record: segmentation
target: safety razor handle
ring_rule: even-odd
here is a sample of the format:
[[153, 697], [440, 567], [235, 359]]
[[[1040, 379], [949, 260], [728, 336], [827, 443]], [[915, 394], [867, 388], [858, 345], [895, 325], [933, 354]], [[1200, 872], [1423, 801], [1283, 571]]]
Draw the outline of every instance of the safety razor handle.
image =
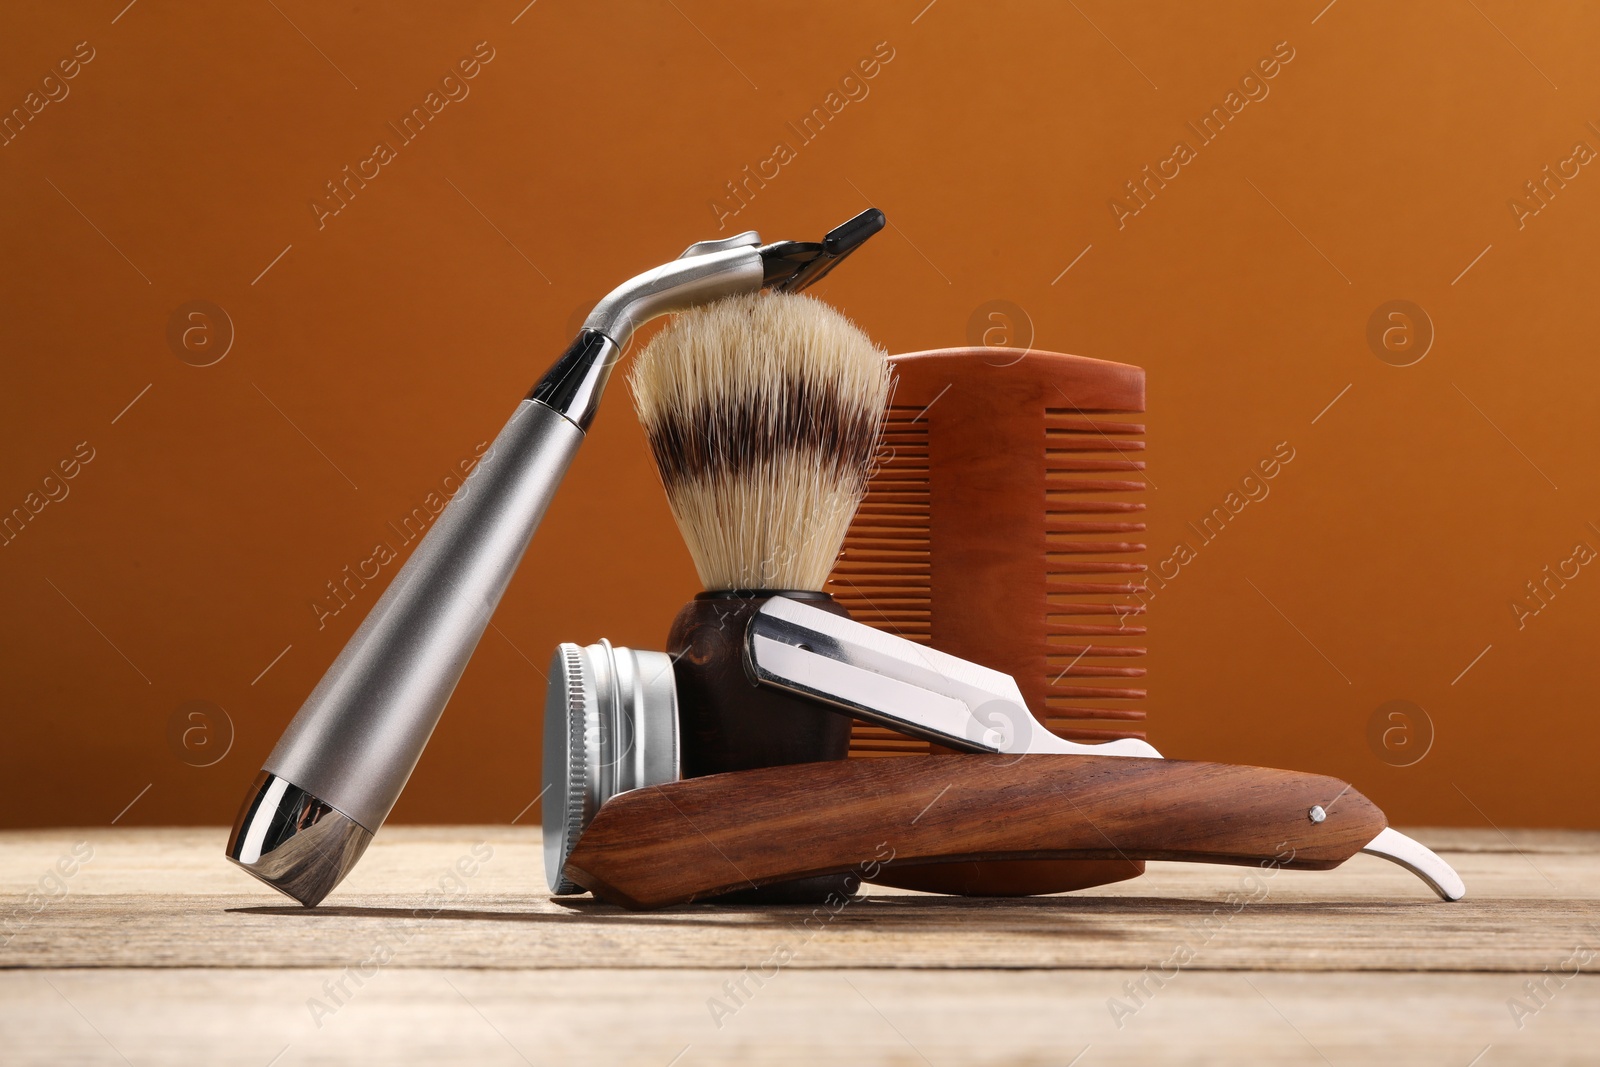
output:
[[639, 789], [613, 797], [600, 809], [567, 859], [566, 877], [604, 900], [632, 908], [663, 907], [767, 882], [853, 870], [869, 881], [885, 866], [972, 859], [1166, 859], [1293, 869], [1331, 869], [1360, 851], [1387, 826], [1384, 815], [1371, 801], [1334, 778], [1283, 770], [1211, 763], [1080, 755], [959, 755], [841, 761], [728, 773]]
[[293, 784], [375, 833], [398, 798], [541, 519], [585, 435], [576, 423], [538, 399], [523, 400], [302, 706], [265, 763], [264, 771]]

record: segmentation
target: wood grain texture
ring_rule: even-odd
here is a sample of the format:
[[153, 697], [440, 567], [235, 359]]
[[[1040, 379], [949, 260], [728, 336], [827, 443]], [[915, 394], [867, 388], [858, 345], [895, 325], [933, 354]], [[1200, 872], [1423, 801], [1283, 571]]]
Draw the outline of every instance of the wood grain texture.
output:
[[[1047, 1067], [1148, 1064], [1226, 1067], [1253, 1064], [1322, 1067], [1379, 1063], [1393, 1067], [1465, 1067], [1491, 1046], [1476, 1065], [1590, 1063], [1600, 1020], [1600, 977], [1575, 980], [1519, 1032], [1504, 1006], [1522, 978], [1504, 974], [1404, 974], [1184, 972], [1158, 989], [1119, 1029], [1107, 1003], [1132, 1003], [1125, 986], [1150, 980], [1142, 970], [1073, 971], [784, 969], [757, 984], [754, 969], [483, 971], [395, 967], [372, 977], [318, 1026], [306, 1005], [342, 976], [337, 969], [165, 970], [94, 969], [52, 973], [0, 972], [0, 1023], [7, 1065], [139, 1064], [203, 1064], [209, 1067], [302, 1067], [308, 1064], [604, 1065], [611, 1067], [880, 1064], [908, 1067], [1012, 1064]], [[748, 993], [731, 999], [723, 984], [741, 981]]]
[[[1141, 735], [1143, 676], [1138, 574], [1142, 573], [1144, 424], [1106, 416], [1142, 414], [1145, 406], [1145, 371], [1130, 365], [1038, 350], [971, 348], [918, 352], [891, 357], [898, 377], [878, 466], [828, 587], [855, 618], [1015, 676], [1027, 704], [1060, 735], [1085, 740]], [[927, 750], [925, 743], [889, 744], [900, 740], [882, 729], [858, 728], [853, 747], [858, 755]]]
[[[1014, 676], [1030, 709], [1054, 732], [1079, 741], [1143, 736], [1144, 650], [1138, 580], [1142, 570], [1143, 424], [1125, 418], [1145, 411], [1145, 374], [1136, 366], [1037, 350], [972, 348], [918, 352], [893, 357], [898, 383], [887, 417], [881, 460], [828, 587], [859, 620]], [[1014, 895], [1072, 890], [1136, 877], [1141, 863], [1119, 858], [1100, 861], [997, 861], [902, 868], [885, 875], [893, 883], [930, 891], [983, 895]], [[926, 754], [929, 745], [881, 727], [858, 724], [851, 739], [854, 756]]]
[[[505, 826], [385, 828], [349, 879], [318, 909], [304, 909], [267, 889], [220, 857], [227, 828], [29, 831], [0, 834], [0, 891], [6, 902], [9, 938], [0, 937], [0, 968], [346, 968], [388, 944], [395, 956], [384, 972], [417, 968], [534, 969], [744, 968], [787, 946], [794, 954], [786, 970], [910, 968], [949, 971], [957, 988], [969, 969], [1142, 969], [1168, 959], [1177, 945], [1203, 939], [1186, 971], [1535, 972], [1563, 961], [1577, 944], [1600, 945], [1600, 834], [1471, 830], [1414, 831], [1458, 869], [1473, 893], [1463, 903], [1442, 904], [1410, 874], [1380, 859], [1359, 855], [1333, 872], [1270, 871], [1152, 861], [1145, 877], [1080, 894], [996, 901], [929, 896], [876, 887], [837, 913], [801, 907], [729, 908], [694, 904], [641, 915], [585, 898], [557, 904], [546, 893], [537, 829]], [[66, 881], [66, 893], [36, 912], [24, 911], [25, 897], [79, 840], [91, 844], [94, 856]], [[487, 844], [492, 853], [462, 875], [459, 865]]]
[[[1211, 763], [1073, 755], [955, 755], [817, 763], [693, 779], [621, 794], [604, 805], [569, 856], [565, 875], [602, 899], [634, 908], [659, 907], [786, 879], [848, 871], [876, 880], [883, 869], [946, 860], [1074, 859], [1113, 860], [1167, 859], [1328, 870], [1353, 855], [1387, 825], [1380, 810], [1345, 783], [1321, 775]], [[1328, 809], [1325, 821], [1313, 824], [1307, 814], [1314, 805]]]

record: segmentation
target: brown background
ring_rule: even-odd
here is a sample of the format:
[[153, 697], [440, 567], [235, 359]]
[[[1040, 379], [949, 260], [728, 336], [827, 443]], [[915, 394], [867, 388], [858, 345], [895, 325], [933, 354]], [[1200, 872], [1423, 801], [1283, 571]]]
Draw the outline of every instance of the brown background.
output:
[[[0, 507], [9, 512], [84, 440], [96, 456], [0, 555], [3, 825], [84, 824], [125, 823], [225, 823], [266, 752], [379, 590], [318, 629], [311, 603], [498, 427], [600, 293], [719, 229], [709, 203], [884, 41], [895, 58], [726, 228], [808, 239], [871, 202], [893, 226], [820, 290], [893, 352], [968, 343], [988, 301], [1010, 302], [1009, 340], [1148, 367], [1153, 558], [1160, 558], [1282, 441], [1296, 459], [1151, 603], [1151, 738], [1170, 755], [1290, 766], [1350, 778], [1401, 822], [1600, 827], [1589, 793], [1600, 581], [1584, 570], [1519, 630], [1510, 601], [1581, 540], [1598, 546], [1594, 265], [1600, 221], [1600, 179], [1583, 170], [1520, 230], [1507, 202], [1581, 140], [1600, 147], [1600, 12], [1588, 5], [1477, 3], [964, 4], [956, 2], [536, 4], [107, 3], [11, 5], [0, 41], [0, 106], [14, 108], [83, 39], [96, 56], [0, 155], [4, 384], [0, 391]], [[395, 815], [407, 821], [510, 821], [538, 792], [540, 669], [559, 639], [660, 646], [671, 613], [697, 586], [621, 389], [612, 396]], [[309, 203], [482, 40], [495, 51], [470, 88], [320, 231]], [[1107, 202], [1178, 139], [1283, 40], [1295, 57], [1198, 158], [1119, 231]], [[225, 308], [237, 335], [224, 360], [202, 369], [179, 360], [166, 336], [174, 309], [201, 298]], [[1368, 316], [1396, 298], [1425, 308], [1437, 336], [1422, 362], [1395, 368], [1368, 347]], [[237, 733], [224, 759], [195, 768], [169, 740], [169, 720], [193, 699], [222, 707]], [[1368, 738], [1374, 710], [1399, 698], [1424, 707], [1435, 737], [1414, 766]]]

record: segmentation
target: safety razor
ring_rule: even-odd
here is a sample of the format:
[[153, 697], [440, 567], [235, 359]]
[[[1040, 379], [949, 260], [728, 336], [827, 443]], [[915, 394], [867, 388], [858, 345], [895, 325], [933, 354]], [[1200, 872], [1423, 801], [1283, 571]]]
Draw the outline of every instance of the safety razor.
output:
[[247, 793], [226, 846], [226, 856], [251, 874], [309, 907], [321, 902], [352, 869], [393, 807], [419, 758], [554, 494], [590, 427], [613, 369], [636, 327], [658, 316], [765, 288], [794, 292], [814, 284], [885, 224], [883, 212], [869, 208], [817, 241], [763, 244], [755, 231], [691, 245], [677, 258], [628, 280], [598, 303], [573, 341], [522, 402], [291, 721]]

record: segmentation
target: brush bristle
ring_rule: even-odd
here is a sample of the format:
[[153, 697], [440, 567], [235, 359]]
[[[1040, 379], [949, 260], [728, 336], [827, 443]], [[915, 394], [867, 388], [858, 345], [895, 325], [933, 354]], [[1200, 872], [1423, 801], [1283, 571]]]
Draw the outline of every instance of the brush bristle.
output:
[[639, 355], [629, 384], [674, 515], [706, 590], [821, 589], [837, 556], [847, 528], [865, 492], [892, 377], [885, 352], [844, 316], [819, 300], [799, 294], [771, 293], [735, 297], [685, 312], [655, 336]]

